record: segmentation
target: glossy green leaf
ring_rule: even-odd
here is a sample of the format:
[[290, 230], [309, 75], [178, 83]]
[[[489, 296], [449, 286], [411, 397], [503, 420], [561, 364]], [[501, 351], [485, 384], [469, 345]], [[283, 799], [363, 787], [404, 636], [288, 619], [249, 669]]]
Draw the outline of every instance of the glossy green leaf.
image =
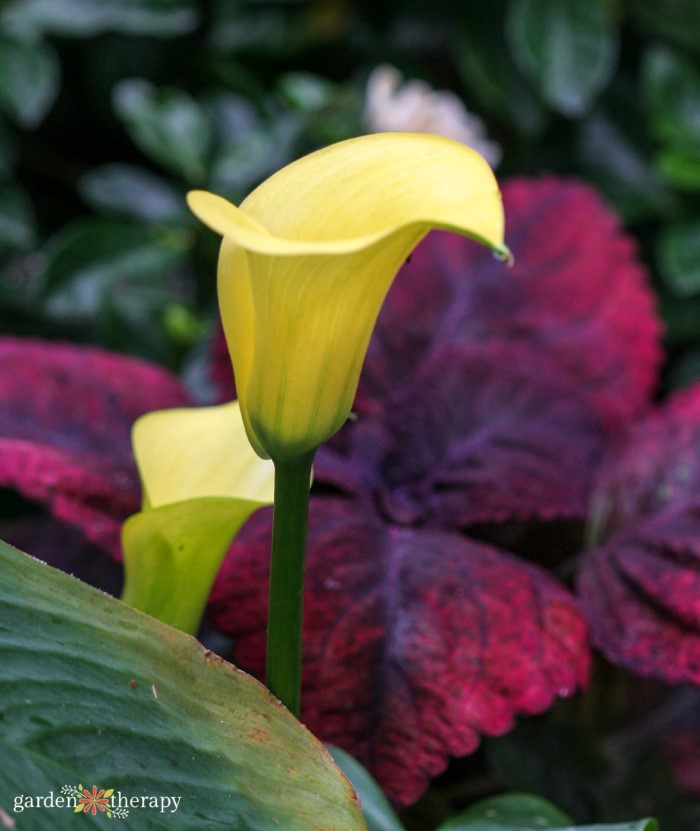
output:
[[96, 209], [107, 213], [130, 217], [147, 222], [170, 223], [182, 223], [190, 218], [185, 206], [184, 195], [180, 193], [164, 179], [143, 168], [128, 164], [113, 163], [101, 166], [93, 169], [84, 175], [79, 182], [79, 190], [84, 199]]
[[439, 831], [503, 831], [510, 829], [521, 831], [535, 831], [535, 829], [559, 829], [570, 825], [571, 821], [569, 817], [545, 799], [533, 795], [514, 793], [495, 797], [484, 800], [448, 820], [439, 827]]
[[339, 93], [338, 87], [328, 80], [320, 76], [305, 72], [291, 72], [281, 77], [278, 82], [280, 90], [289, 104], [298, 110], [312, 113], [331, 105]]
[[672, 146], [681, 148], [690, 144], [700, 153], [700, 70], [695, 63], [668, 49], [656, 48], [646, 54], [642, 69], [642, 84], [650, 118], [650, 128], [653, 135], [658, 139]]
[[88, 828], [104, 827], [105, 816], [76, 818], [70, 808], [29, 808], [20, 814], [12, 810], [17, 795], [59, 795], [62, 786], [95, 785], [128, 796], [181, 797], [178, 810], [160, 812], [159, 808], [132, 808], [122, 825], [130, 831], [204, 831], [211, 829], [260, 831], [361, 831], [365, 827], [353, 791], [321, 744], [254, 680], [203, 648], [197, 641], [117, 601], [0, 543], [0, 724], [0, 806], [18, 825], [36, 831], [73, 831], [81, 822]]
[[615, 94], [606, 98], [606, 107], [598, 108], [582, 121], [577, 132], [576, 151], [584, 170], [628, 223], [639, 222], [672, 212], [675, 198], [671, 190], [652, 163], [653, 150], [649, 143], [645, 125], [639, 117], [639, 112], [632, 102], [629, 90], [624, 88], [615, 90]]
[[15, 133], [4, 119], [0, 119], [0, 175], [7, 177], [11, 175], [17, 156], [17, 142]]
[[50, 45], [40, 42], [24, 42], [0, 36], [0, 105], [5, 112], [21, 126], [27, 128], [34, 128], [41, 122], [53, 104], [58, 93], [60, 80], [60, 66], [56, 54]]
[[570, 819], [552, 804], [542, 798], [526, 794], [507, 794], [484, 800], [442, 824], [437, 831], [540, 831], [540, 829], [557, 829], [557, 831], [658, 831], [658, 825], [654, 819], [645, 819], [633, 822], [573, 826]]
[[696, 51], [700, 51], [700, 39], [698, 35], [700, 28], [700, 4], [695, 0], [639, 0], [625, 0], [624, 9], [634, 23], [640, 26], [649, 34], [656, 38], [663, 37], [685, 47]]
[[246, 98], [227, 94], [218, 94], [207, 98], [207, 107], [216, 130], [215, 149], [209, 171], [209, 187], [216, 192], [229, 194], [234, 200], [241, 201], [259, 183], [298, 155], [297, 144], [299, 119], [290, 115], [286, 110], [276, 109], [272, 118], [264, 118]]
[[534, 94], [529, 84], [513, 61], [502, 32], [502, 27], [493, 27], [491, 15], [506, 15], [506, 6], [502, 0], [497, 5], [491, 0], [476, 0], [464, 6], [461, 23], [453, 37], [451, 50], [463, 81], [483, 106], [515, 126], [524, 135], [535, 136], [543, 132], [547, 124], [549, 114]]
[[700, 223], [695, 222], [672, 225], [666, 228], [660, 238], [658, 252], [658, 264], [661, 275], [669, 289], [675, 294], [682, 297], [687, 297], [700, 292]]
[[26, 196], [19, 188], [4, 184], [0, 189], [0, 256], [30, 251], [36, 242], [36, 222], [32, 208]]
[[10, 0], [0, 15], [0, 22], [6, 28], [29, 34], [47, 33], [80, 37], [95, 35], [105, 32], [119, 32], [127, 34], [146, 35], [159, 38], [170, 37], [192, 31], [198, 23], [198, 13], [195, 3], [190, 0], [90, 0]]
[[610, 773], [609, 764], [588, 724], [564, 719], [533, 718], [519, 721], [514, 730], [497, 739], [487, 739], [484, 747], [490, 769], [508, 791], [523, 793], [539, 793], [559, 806], [569, 814], [586, 817], [590, 815], [597, 791]]
[[696, 297], [688, 298], [681, 298], [665, 293], [660, 296], [660, 310], [661, 316], [664, 321], [664, 330], [666, 341], [670, 344], [677, 347], [695, 343], [700, 339], [700, 298]]
[[215, 48], [225, 54], [253, 54], [267, 60], [278, 61], [281, 54], [289, 59], [314, 43], [314, 27], [309, 25], [307, 2], [285, 2], [281, 3], [249, 2], [238, 3], [225, 0], [214, 5], [212, 32], [212, 43]]
[[333, 746], [327, 747], [336, 763], [348, 778], [353, 786], [359, 798], [362, 809], [369, 831], [405, 831], [404, 827], [377, 783], [368, 771], [356, 760], [352, 756], [341, 749]]
[[656, 159], [656, 171], [670, 184], [681, 190], [688, 191], [700, 191], [700, 144], [695, 148], [687, 150], [680, 148], [660, 152]]
[[113, 104], [118, 117], [123, 121], [132, 139], [144, 153], [170, 170], [181, 175], [191, 184], [202, 183], [206, 173], [206, 161], [211, 148], [212, 136], [211, 124], [205, 112], [193, 98], [184, 91], [175, 88], [159, 89], [147, 81], [139, 79], [128, 79], [119, 83], [114, 89]]
[[172, 332], [171, 317], [173, 310], [181, 307], [172, 289], [165, 284], [151, 286], [144, 284], [122, 284], [108, 296], [94, 321], [97, 332], [96, 339], [100, 345], [117, 352], [140, 356], [176, 370], [180, 367], [184, 350], [192, 346], [194, 339], [201, 342], [204, 325], [201, 321], [198, 336], [184, 342], [181, 332]]
[[108, 305], [112, 296], [118, 296], [120, 286], [128, 284], [141, 284], [150, 289], [158, 280], [165, 277], [182, 255], [181, 243], [174, 237], [156, 236], [143, 227], [122, 222], [91, 219], [74, 223], [61, 231], [48, 242], [43, 252], [46, 262], [43, 276], [46, 288], [45, 309], [51, 316], [61, 320], [77, 322], [88, 321]]
[[518, 0], [511, 4], [506, 22], [511, 50], [516, 62], [534, 85], [543, 99], [554, 109], [568, 117], [578, 117], [584, 114], [611, 79], [617, 65], [618, 35], [613, 16], [612, 4], [605, 0]]

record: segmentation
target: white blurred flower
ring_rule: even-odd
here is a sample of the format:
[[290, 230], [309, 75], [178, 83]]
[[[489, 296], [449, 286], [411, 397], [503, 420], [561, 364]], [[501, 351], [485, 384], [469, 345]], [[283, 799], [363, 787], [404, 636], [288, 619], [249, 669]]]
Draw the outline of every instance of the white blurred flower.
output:
[[428, 83], [418, 80], [405, 81], [402, 75], [394, 66], [380, 65], [373, 70], [368, 79], [364, 112], [364, 122], [370, 132], [412, 132], [436, 134], [453, 139], [471, 147], [481, 154], [493, 168], [498, 164], [502, 156], [501, 147], [495, 142], [488, 139], [484, 122], [478, 117], [469, 113], [457, 95], [446, 90], [434, 90]]

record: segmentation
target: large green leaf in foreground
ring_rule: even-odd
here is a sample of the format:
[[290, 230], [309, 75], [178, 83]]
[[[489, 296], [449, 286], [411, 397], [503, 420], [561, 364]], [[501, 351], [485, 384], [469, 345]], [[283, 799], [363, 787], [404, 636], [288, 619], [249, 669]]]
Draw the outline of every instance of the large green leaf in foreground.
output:
[[[259, 831], [359, 831], [366, 828], [352, 790], [323, 747], [259, 683], [204, 649], [197, 641], [7, 546], [0, 542], [0, 826], [10, 820], [33, 831], [110, 827], [141, 831], [168, 829]], [[20, 814], [13, 811], [17, 796], [58, 796], [63, 785], [107, 788], [127, 797], [181, 797], [178, 808], [131, 807], [127, 818], [75, 815], [70, 808], [28, 808]]]

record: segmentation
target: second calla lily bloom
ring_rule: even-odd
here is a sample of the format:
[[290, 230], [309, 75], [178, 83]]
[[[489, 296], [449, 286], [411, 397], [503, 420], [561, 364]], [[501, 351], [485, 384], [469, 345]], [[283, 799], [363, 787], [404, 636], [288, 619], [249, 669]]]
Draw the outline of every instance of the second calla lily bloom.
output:
[[432, 227], [468, 235], [505, 256], [502, 204], [497, 184], [488, 164], [476, 152], [452, 140], [424, 134], [395, 133], [365, 136], [335, 144], [286, 166], [253, 191], [238, 208], [218, 196], [198, 190], [189, 194], [187, 203], [200, 220], [223, 237], [218, 270], [218, 286], [221, 314], [233, 365], [241, 408], [249, 439], [259, 455], [283, 462], [308, 454], [339, 429], [349, 415], [372, 330], [388, 289], [406, 257]]
[[132, 430], [132, 442], [143, 490], [143, 510], [127, 519], [122, 530], [125, 571], [125, 583], [122, 599], [129, 604], [187, 632], [196, 633], [214, 579], [232, 538], [255, 510], [273, 501], [274, 479], [273, 465], [254, 454], [246, 437], [238, 402], [210, 407], [183, 408], [150, 412], [137, 420]]

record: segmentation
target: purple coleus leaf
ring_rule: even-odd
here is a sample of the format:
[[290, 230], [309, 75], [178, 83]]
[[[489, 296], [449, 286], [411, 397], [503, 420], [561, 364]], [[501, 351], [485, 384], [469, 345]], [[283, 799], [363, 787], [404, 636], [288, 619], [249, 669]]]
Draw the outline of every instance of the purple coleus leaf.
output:
[[130, 431], [135, 418], [150, 410], [187, 404], [188, 398], [178, 380], [164, 370], [140, 360], [85, 347], [44, 341], [6, 337], [0, 339], [0, 487], [16, 490], [27, 499], [47, 507], [57, 519], [79, 528], [87, 539], [119, 556], [120, 523], [130, 514], [140, 509], [140, 485], [131, 452]]
[[606, 536], [604, 541], [586, 555], [578, 583], [581, 602], [589, 620], [593, 642], [607, 658], [641, 674], [657, 677], [672, 683], [683, 681], [700, 682], [700, 384], [674, 396], [668, 403], [632, 429], [626, 442], [610, 455], [600, 475], [594, 498], [594, 523], [598, 536]]
[[461, 343], [434, 348], [413, 375], [413, 385], [386, 395], [386, 406], [375, 416], [361, 416], [317, 454], [315, 479], [361, 498], [371, 497], [387, 518], [396, 523], [457, 529], [480, 523], [585, 517], [590, 480], [606, 441], [602, 418], [589, 408], [578, 387], [542, 353], [522, 345], [497, 342], [487, 344]]
[[[302, 720], [323, 739], [346, 748], [370, 768], [392, 800], [405, 804], [416, 800], [432, 777], [444, 770], [450, 756], [473, 752], [482, 734], [499, 735], [512, 728], [517, 713], [537, 713], [546, 709], [556, 695], [568, 695], [587, 678], [588, 652], [584, 622], [571, 596], [542, 570], [494, 548], [438, 529], [412, 529], [390, 524], [352, 500], [315, 498], [311, 506], [305, 608]], [[235, 659], [242, 668], [263, 675], [266, 607], [265, 585], [269, 575], [270, 513], [261, 511], [249, 522], [233, 546], [212, 596], [211, 608], [219, 628], [236, 636]]]

